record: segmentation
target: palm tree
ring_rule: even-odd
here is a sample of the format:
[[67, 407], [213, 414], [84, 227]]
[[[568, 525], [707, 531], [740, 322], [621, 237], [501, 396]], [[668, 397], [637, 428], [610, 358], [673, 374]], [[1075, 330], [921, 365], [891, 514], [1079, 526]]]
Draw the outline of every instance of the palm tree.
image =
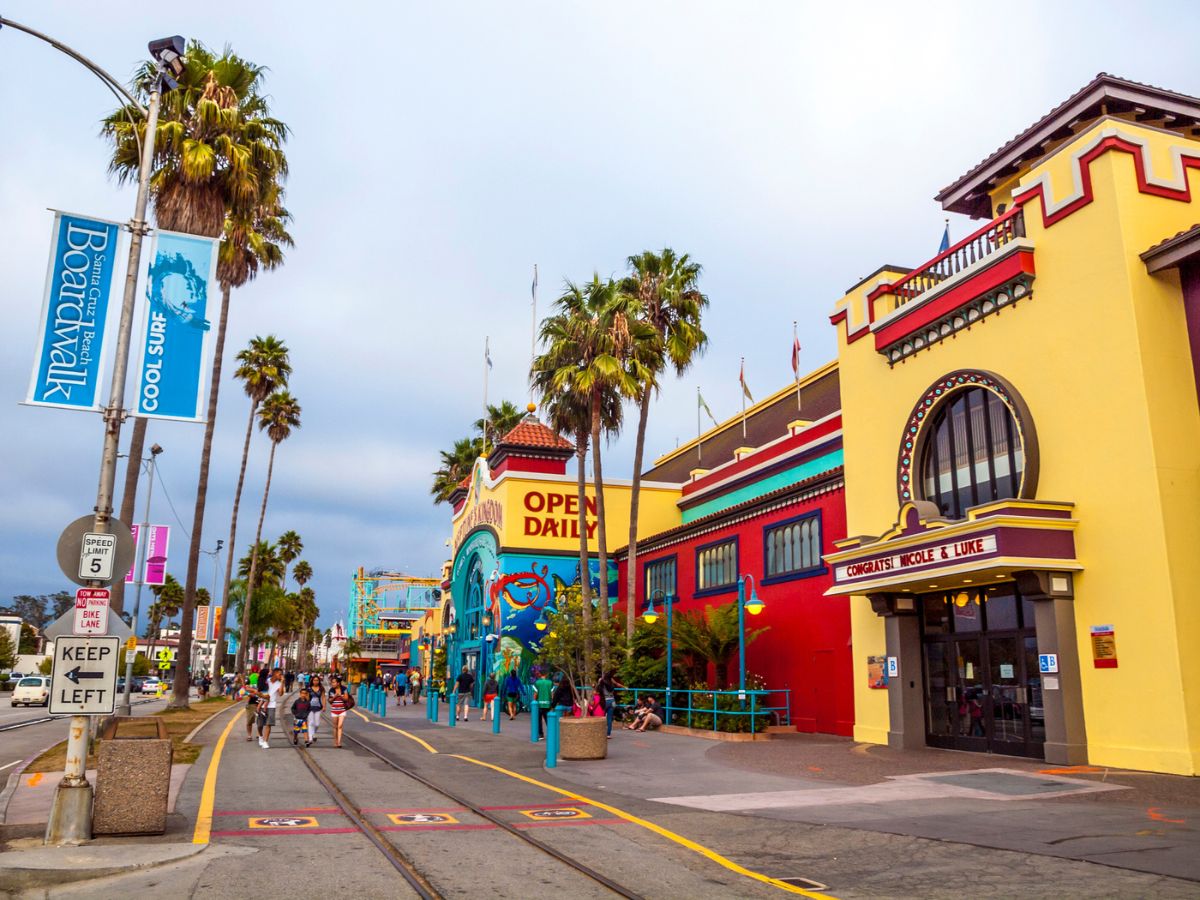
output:
[[[214, 237], [225, 235], [218, 254], [218, 277], [223, 291], [215, 342], [205, 432], [203, 441], [183, 603], [185, 619], [194, 607], [213, 434], [215, 425], [231, 288], [245, 284], [262, 268], [274, 268], [282, 262], [283, 248], [292, 244], [285, 227], [290, 218], [282, 203], [282, 182], [287, 176], [287, 161], [283, 149], [288, 127], [270, 115], [268, 100], [262, 89], [265, 70], [226, 49], [218, 56], [196, 41], [188, 46], [185, 69], [175, 89], [163, 94], [155, 145], [154, 169], [150, 181], [157, 224], [163, 228]], [[144, 123], [137, 121], [136, 108], [124, 107], [107, 116], [101, 129], [115, 144], [109, 170], [121, 181], [137, 178]], [[183, 665], [176, 672], [170, 707], [187, 707], [188, 673]], [[158, 75], [149, 62], [137, 74], [133, 90], [145, 100]], [[180, 641], [180, 654], [187, 659], [191, 648], [191, 630], [186, 630]], [[144, 418], [135, 423], [133, 444], [144, 441]], [[127, 491], [132, 512], [133, 491]], [[139, 464], [131, 454], [130, 466]]]
[[[256, 535], [247, 577], [249, 588], [246, 604], [249, 609], [253, 610], [254, 590], [258, 565], [258, 552], [273, 474], [274, 459], [279, 444], [290, 436], [293, 430], [300, 427], [301, 407], [293, 396], [284, 389], [274, 393], [264, 401], [259, 413], [259, 429], [266, 432], [271, 442], [267, 475]], [[248, 637], [246, 632], [251, 616], [247, 615], [243, 628], [241, 644], [245, 647]], [[237, 667], [240, 673], [244, 674], [245, 654], [241, 652]]]
[[313, 571], [311, 566], [306, 560], [299, 560], [296, 564], [293, 570], [293, 577], [301, 589], [313, 578]]
[[250, 571], [251, 563], [257, 551], [256, 575], [254, 585], [255, 592], [260, 586], [267, 586], [283, 588], [283, 564], [278, 555], [277, 546], [261, 540], [256, 547], [251, 546], [244, 557], [239, 560], [238, 569], [238, 577], [244, 580], [248, 579]]
[[[684, 611], [676, 614], [674, 633], [674, 639], [686, 653], [713, 665], [717, 689], [724, 689], [728, 683], [728, 661], [739, 646], [739, 635], [737, 605], [736, 601], [719, 607], [706, 606], [702, 615], [699, 611]], [[745, 631], [745, 643], [747, 647], [768, 630], [769, 626]]]
[[441, 465], [433, 474], [433, 481], [430, 492], [434, 497], [435, 504], [447, 502], [460, 483], [470, 472], [476, 460], [482, 454], [482, 441], [477, 438], [465, 438], [456, 440], [451, 451], [440, 451]]
[[296, 601], [299, 623], [299, 636], [300, 640], [299, 653], [299, 665], [303, 667], [307, 658], [310, 634], [319, 612], [315, 599], [315, 593], [312, 588], [302, 587], [296, 596]]
[[647, 252], [627, 258], [631, 274], [621, 282], [621, 291], [637, 299], [637, 318], [650, 327], [633, 351], [644, 360], [648, 376], [642, 385], [632, 479], [626, 589], [626, 624], [627, 646], [631, 654], [636, 612], [637, 580], [636, 567], [640, 481], [650, 400], [658, 385], [658, 377], [669, 363], [680, 376], [707, 347], [707, 337], [701, 327], [701, 316], [709, 301], [697, 286], [702, 267], [691, 260], [688, 254], [678, 255], [669, 247], [660, 253]]
[[283, 564], [283, 580], [286, 586], [287, 567], [298, 558], [303, 549], [303, 542], [301, 537], [295, 530], [289, 530], [279, 537], [277, 544], [280, 559]]
[[161, 636], [162, 622], [165, 617], [167, 628], [172, 618], [181, 611], [183, 599], [183, 588], [172, 574], [168, 573], [163, 584], [150, 586], [151, 592], [156, 599], [147, 613], [153, 623], [153, 637], [149, 650], [153, 652], [154, 642]]
[[[291, 372], [288, 347], [273, 334], [265, 337], [257, 336], [235, 356], [239, 366], [234, 370], [234, 378], [242, 382], [244, 390], [250, 400], [250, 413], [245, 436], [238, 479], [233, 502], [228, 547], [236, 547], [236, 534], [241, 495], [243, 490], [253, 428], [259, 407], [263, 400], [278, 388], [285, 387]], [[223, 594], [227, 605], [230, 583], [232, 579], [233, 553], [227, 555]]]
[[[565, 292], [554, 302], [557, 312], [543, 323], [542, 338], [549, 346], [545, 355], [554, 371], [550, 381], [552, 387], [588, 399], [597, 518], [597, 545], [600, 574], [599, 580], [600, 614], [606, 622], [609, 616], [606, 516], [604, 497], [601, 439], [604, 430], [619, 428], [619, 419], [607, 423], [604, 416], [615, 400], [618, 410], [621, 398], [640, 397], [642, 384], [651, 376], [643, 361], [632, 349], [648, 338], [649, 327], [635, 318], [635, 303], [630, 296], [620, 291], [616, 281], [595, 276], [583, 288], [568, 281]], [[607, 628], [603, 633], [602, 666], [607, 666], [608, 634]]]
[[505, 435], [519, 424], [526, 413], [508, 400], [503, 400], [499, 406], [489, 404], [486, 408], [487, 417], [476, 420], [472, 425], [481, 435], [483, 448], [492, 447]]

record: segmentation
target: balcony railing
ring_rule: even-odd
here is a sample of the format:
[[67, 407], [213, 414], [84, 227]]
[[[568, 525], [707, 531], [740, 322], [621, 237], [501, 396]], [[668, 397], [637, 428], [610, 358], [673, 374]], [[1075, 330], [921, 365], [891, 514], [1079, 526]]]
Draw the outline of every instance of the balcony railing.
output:
[[1015, 239], [1025, 237], [1025, 226], [1022, 207], [1013, 207], [977, 231], [952, 246], [921, 267], [890, 285], [877, 289], [877, 294], [892, 294], [894, 310], [914, 300], [982, 260], [994, 254]]

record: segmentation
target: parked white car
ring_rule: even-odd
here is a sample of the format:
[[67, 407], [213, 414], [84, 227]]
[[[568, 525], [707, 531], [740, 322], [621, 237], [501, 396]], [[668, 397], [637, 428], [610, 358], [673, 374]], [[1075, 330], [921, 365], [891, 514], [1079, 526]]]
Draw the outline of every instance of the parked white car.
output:
[[160, 680], [157, 676], [148, 676], [145, 680], [141, 688], [141, 694], [155, 694], [157, 693]]
[[41, 676], [29, 676], [21, 679], [14, 690], [11, 700], [11, 706], [48, 705], [50, 686], [50, 678]]

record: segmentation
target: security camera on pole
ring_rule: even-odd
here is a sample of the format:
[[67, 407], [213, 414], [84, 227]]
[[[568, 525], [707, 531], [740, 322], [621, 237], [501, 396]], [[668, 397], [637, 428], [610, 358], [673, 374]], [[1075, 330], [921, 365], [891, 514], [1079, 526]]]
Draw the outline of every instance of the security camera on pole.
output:
[[[30, 28], [0, 17], [0, 27], [10, 27], [38, 38], [77, 60], [146, 117], [134, 214], [127, 226], [131, 235], [108, 406], [103, 410], [104, 436], [95, 508], [90, 528], [81, 534], [70, 525], [59, 540], [59, 559], [66, 575], [95, 593], [118, 579], [124, 577], [132, 543], [129, 526], [113, 518], [112, 502], [121, 427], [126, 414], [124, 403], [130, 342], [143, 239], [147, 232], [146, 213], [161, 93], [176, 86], [173, 79], [184, 71], [184, 39], [178, 35], [149, 42], [148, 48], [157, 69], [145, 110], [111, 75], [73, 49]], [[71, 714], [64, 776], [56, 789], [44, 841], [52, 845], [78, 844], [91, 838], [92, 787], [85, 777], [89, 715], [111, 714], [115, 705], [116, 637], [112, 637], [116, 617], [108, 617], [105, 634], [56, 640], [50, 705]], [[66, 559], [73, 544], [76, 552], [75, 560]], [[89, 237], [80, 251], [88, 249], [92, 242]]]

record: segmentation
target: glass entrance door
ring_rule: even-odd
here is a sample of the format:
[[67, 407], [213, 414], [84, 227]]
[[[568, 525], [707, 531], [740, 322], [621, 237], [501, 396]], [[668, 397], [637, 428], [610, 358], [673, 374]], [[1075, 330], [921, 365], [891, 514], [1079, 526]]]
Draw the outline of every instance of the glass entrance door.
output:
[[948, 748], [1042, 758], [1044, 735], [1032, 603], [1020, 599], [1013, 585], [1003, 584], [979, 591], [929, 595], [920, 598], [927, 722], [927, 744]]

